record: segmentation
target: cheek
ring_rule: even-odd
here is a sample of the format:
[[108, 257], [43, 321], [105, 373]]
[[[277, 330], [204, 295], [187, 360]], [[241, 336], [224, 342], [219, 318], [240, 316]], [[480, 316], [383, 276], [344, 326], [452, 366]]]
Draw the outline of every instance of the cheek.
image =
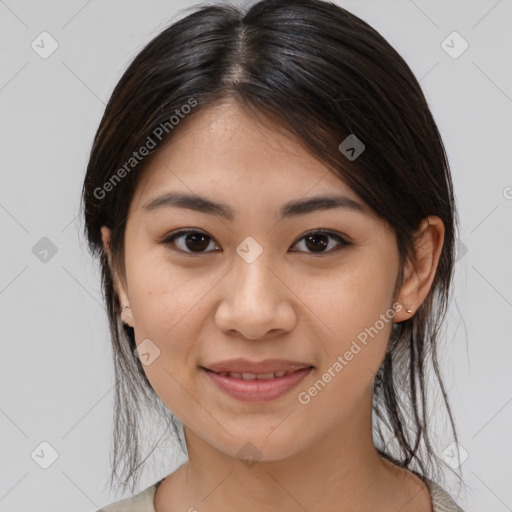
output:
[[324, 338], [323, 345], [326, 355], [320, 368], [316, 370], [316, 375], [298, 390], [298, 402], [304, 407], [308, 417], [323, 418], [324, 427], [328, 430], [334, 425], [347, 420], [356, 406], [370, 393], [374, 377], [381, 365], [386, 352], [388, 340], [392, 329], [392, 310], [386, 318], [385, 313], [382, 318], [373, 319], [370, 325], [370, 317], [366, 314], [361, 317], [360, 325], [364, 326], [361, 330], [355, 326], [341, 326], [339, 330], [340, 334], [336, 337]]
[[[318, 372], [321, 381], [316, 387], [323, 397], [320, 402], [328, 398], [336, 401], [338, 396], [344, 396], [349, 402], [353, 400], [370, 385], [384, 358], [393, 324], [394, 311], [390, 302], [394, 283], [392, 274], [384, 268], [385, 264], [373, 261], [366, 262], [361, 259], [349, 272], [345, 267], [342, 272], [330, 274], [329, 279], [315, 280], [315, 287], [309, 286], [305, 287], [304, 302], [309, 305], [315, 314], [315, 334], [321, 342], [317, 345], [323, 352], [321, 359], [322, 365]], [[323, 389], [330, 389], [327, 393]]]
[[130, 300], [133, 304], [132, 308], [135, 324], [141, 335], [159, 340], [163, 343], [176, 343], [182, 336], [187, 331], [189, 339], [201, 324], [198, 320], [198, 316], [201, 310], [201, 304], [218, 279], [209, 274], [195, 272], [178, 268], [161, 257], [158, 261], [152, 261], [144, 266], [140, 265], [132, 274], [130, 278]]
[[302, 282], [296, 281], [303, 307], [301, 314], [315, 323], [318, 334], [327, 339], [331, 340], [328, 344], [329, 352], [343, 349], [348, 339], [354, 338], [360, 333], [374, 325], [390, 308], [394, 282], [391, 264], [387, 265], [384, 260], [376, 261], [363, 255], [344, 265], [325, 274], [312, 277], [303, 278]]
[[135, 336], [138, 344], [144, 343], [157, 355], [149, 365], [143, 365], [148, 380], [169, 409], [185, 415], [190, 405], [191, 395], [196, 396], [191, 375], [197, 371], [197, 352], [204, 328], [208, 305], [207, 296], [218, 279], [211, 276], [195, 277], [193, 279], [182, 270], [172, 269], [170, 264], [156, 264], [152, 265], [132, 273], [130, 277], [130, 300], [133, 305], [132, 310], [135, 323]]

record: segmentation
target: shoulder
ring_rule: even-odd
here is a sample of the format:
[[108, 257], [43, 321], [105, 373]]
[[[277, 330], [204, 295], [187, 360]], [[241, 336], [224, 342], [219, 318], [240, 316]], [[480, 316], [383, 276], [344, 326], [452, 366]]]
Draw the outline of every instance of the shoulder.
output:
[[448, 493], [441, 487], [434, 482], [428, 479], [425, 479], [425, 483], [429, 489], [431, 495], [433, 508], [433, 512], [464, 512], [456, 503]]
[[96, 511], [97, 512], [156, 512], [154, 505], [154, 498], [157, 487], [161, 481], [158, 481], [132, 497], [126, 498], [106, 506]]

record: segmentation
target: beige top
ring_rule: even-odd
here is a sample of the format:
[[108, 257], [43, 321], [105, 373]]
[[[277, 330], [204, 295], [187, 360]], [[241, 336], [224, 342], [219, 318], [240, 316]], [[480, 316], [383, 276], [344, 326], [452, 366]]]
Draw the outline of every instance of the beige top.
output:
[[[107, 506], [95, 512], [156, 512], [154, 505], [154, 497], [156, 492], [157, 486], [161, 483], [162, 479], [131, 498], [127, 498]], [[433, 507], [433, 512], [464, 512], [453, 500], [447, 492], [442, 488], [429, 479], [425, 479], [425, 483], [429, 489], [431, 495]]]

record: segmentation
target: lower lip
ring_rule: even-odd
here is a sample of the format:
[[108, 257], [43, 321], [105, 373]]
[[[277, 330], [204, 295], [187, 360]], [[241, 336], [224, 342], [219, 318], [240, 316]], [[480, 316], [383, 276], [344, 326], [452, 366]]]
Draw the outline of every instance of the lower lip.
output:
[[298, 384], [314, 368], [310, 367], [295, 371], [291, 374], [280, 377], [276, 377], [269, 379], [261, 379], [246, 380], [233, 378], [226, 376], [222, 376], [212, 371], [203, 368], [203, 370], [215, 383], [219, 388], [227, 394], [241, 401], [254, 403], [257, 402], [266, 402], [281, 397]]

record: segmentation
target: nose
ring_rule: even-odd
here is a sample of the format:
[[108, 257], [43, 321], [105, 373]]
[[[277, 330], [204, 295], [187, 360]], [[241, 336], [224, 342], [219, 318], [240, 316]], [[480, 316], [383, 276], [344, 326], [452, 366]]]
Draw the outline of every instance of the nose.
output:
[[245, 338], [253, 340], [266, 338], [280, 335], [293, 329], [297, 319], [293, 303], [294, 295], [283, 278], [272, 268], [268, 259], [263, 254], [250, 264], [241, 258], [234, 262], [234, 267], [223, 282], [221, 290], [222, 300], [215, 313], [215, 321], [218, 328], [228, 334], [238, 333]]

